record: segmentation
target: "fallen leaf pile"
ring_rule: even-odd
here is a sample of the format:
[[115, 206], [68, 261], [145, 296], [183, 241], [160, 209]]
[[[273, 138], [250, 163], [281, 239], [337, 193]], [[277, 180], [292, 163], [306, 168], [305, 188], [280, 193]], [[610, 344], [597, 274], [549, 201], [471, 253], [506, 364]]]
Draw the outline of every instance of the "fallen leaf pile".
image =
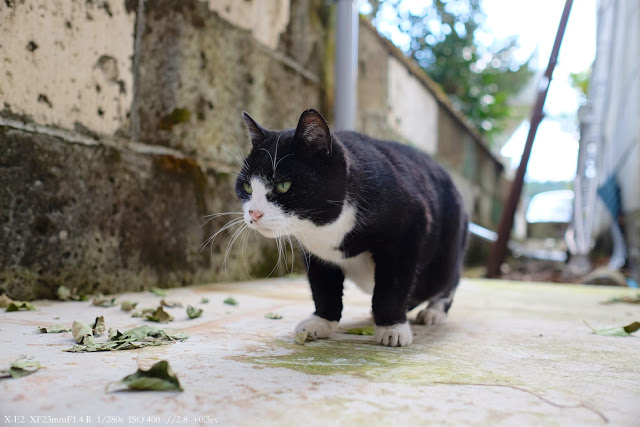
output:
[[[63, 351], [70, 352], [87, 352], [110, 351], [127, 350], [141, 348], [148, 346], [153, 346], [166, 345], [173, 342], [186, 340], [189, 335], [181, 331], [171, 331], [147, 325], [136, 327], [123, 332], [110, 328], [108, 333], [109, 337], [107, 341], [103, 342], [96, 342], [94, 338], [93, 331], [91, 327], [78, 321], [74, 321], [72, 329], [72, 335], [77, 344], [71, 348]], [[101, 324], [104, 325], [104, 319]]]

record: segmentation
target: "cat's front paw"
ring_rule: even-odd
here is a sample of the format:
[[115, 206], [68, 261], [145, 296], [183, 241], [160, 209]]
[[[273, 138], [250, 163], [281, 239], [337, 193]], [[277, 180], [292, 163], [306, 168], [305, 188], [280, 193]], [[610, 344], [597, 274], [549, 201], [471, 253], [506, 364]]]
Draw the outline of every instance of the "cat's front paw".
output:
[[439, 309], [430, 307], [422, 310], [419, 312], [416, 318], [416, 322], [420, 324], [428, 325], [432, 325], [444, 322], [447, 317], [447, 313]]
[[413, 335], [408, 322], [387, 326], [375, 326], [374, 336], [377, 343], [387, 346], [395, 347], [396, 346], [407, 346], [412, 343]]
[[330, 321], [315, 315], [311, 315], [309, 318], [298, 324], [295, 331], [296, 335], [308, 332], [309, 338], [318, 339], [327, 338], [334, 333], [338, 326], [338, 321]]

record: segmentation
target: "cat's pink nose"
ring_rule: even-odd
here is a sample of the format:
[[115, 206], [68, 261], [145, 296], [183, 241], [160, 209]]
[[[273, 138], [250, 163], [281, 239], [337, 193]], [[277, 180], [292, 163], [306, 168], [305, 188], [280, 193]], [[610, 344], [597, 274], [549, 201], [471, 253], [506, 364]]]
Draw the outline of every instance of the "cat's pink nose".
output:
[[264, 215], [263, 212], [262, 212], [258, 210], [249, 210], [249, 214], [251, 218], [255, 221], [257, 221]]

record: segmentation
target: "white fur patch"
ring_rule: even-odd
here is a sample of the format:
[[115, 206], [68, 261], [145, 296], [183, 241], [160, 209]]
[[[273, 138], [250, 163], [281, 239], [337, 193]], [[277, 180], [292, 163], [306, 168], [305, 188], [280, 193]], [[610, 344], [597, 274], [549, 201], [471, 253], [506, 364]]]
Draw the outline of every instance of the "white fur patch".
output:
[[355, 208], [349, 204], [345, 203], [339, 216], [334, 222], [322, 226], [318, 226], [311, 221], [295, 217], [291, 219], [293, 233], [306, 249], [318, 257], [326, 261], [338, 264], [344, 259], [342, 252], [338, 249], [344, 238], [354, 227], [356, 222]]
[[363, 291], [369, 294], [373, 294], [375, 283], [375, 264], [370, 252], [364, 252], [355, 257], [343, 259], [339, 264], [341, 267], [346, 278], [352, 281]]
[[411, 344], [413, 339], [413, 334], [407, 321], [405, 323], [388, 326], [375, 326], [374, 336], [377, 343], [387, 346], [393, 347], [398, 346], [407, 346]]
[[[288, 218], [280, 208], [266, 199], [267, 194], [273, 190], [266, 187], [262, 180], [257, 177], [251, 177], [250, 184], [253, 190], [249, 200], [243, 204], [244, 222], [251, 228], [257, 231], [266, 237], [273, 238], [283, 235], [288, 234], [286, 229]], [[257, 221], [253, 221], [249, 213], [250, 210], [263, 212], [263, 216]]]
[[[373, 293], [375, 264], [370, 252], [365, 252], [351, 258], [344, 258], [342, 252], [338, 249], [344, 238], [356, 225], [356, 209], [350, 203], [344, 203], [340, 215], [334, 222], [319, 227], [311, 221], [285, 214], [281, 209], [267, 200], [266, 196], [272, 189], [266, 187], [263, 181], [257, 177], [253, 177], [250, 182], [253, 190], [250, 200], [243, 205], [244, 219], [249, 227], [256, 230], [266, 237], [273, 238], [284, 235], [293, 235], [304, 246], [306, 250], [321, 259], [340, 266], [346, 278], [354, 282], [359, 288], [368, 293]], [[264, 216], [258, 221], [253, 221], [249, 214], [249, 210], [260, 210]]]
[[310, 317], [297, 325], [295, 332], [297, 334], [308, 332], [310, 337], [317, 339], [327, 338], [335, 332], [338, 326], [338, 321], [330, 321], [315, 315], [311, 315]]
[[419, 312], [416, 318], [416, 322], [422, 324], [428, 325], [432, 325], [444, 322], [447, 317], [447, 313], [444, 312], [444, 310], [436, 305], [437, 306], [431, 306], [424, 309]]

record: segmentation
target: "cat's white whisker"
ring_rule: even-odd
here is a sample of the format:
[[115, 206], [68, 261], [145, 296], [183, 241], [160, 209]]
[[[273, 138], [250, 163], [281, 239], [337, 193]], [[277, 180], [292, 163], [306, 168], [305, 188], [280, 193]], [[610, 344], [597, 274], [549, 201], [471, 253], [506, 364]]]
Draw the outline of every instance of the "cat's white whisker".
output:
[[241, 243], [242, 247], [243, 266], [244, 266], [245, 271], [250, 279], [252, 279], [252, 277], [250, 273], [249, 272], [246, 262], [246, 248], [247, 242], [251, 234], [251, 232], [256, 231], [248, 227], [246, 227], [246, 232]]
[[273, 165], [275, 165], [275, 162], [273, 156], [269, 152], [268, 150], [264, 148], [260, 148], [260, 151], [265, 151], [269, 156]]
[[201, 225], [201, 228], [205, 226], [210, 221], [226, 215], [235, 215], [233, 214], [240, 215], [244, 215], [243, 212], [228, 212], [224, 213], [221, 213], [203, 216], [208, 219]]
[[245, 227], [247, 227], [246, 224], [242, 224], [244, 225], [237, 230], [236, 230], [232, 236], [229, 243], [228, 243], [222, 265], [224, 270], [227, 271], [226, 266], [227, 260], [231, 249], [233, 245]]
[[279, 135], [276, 141], [274, 156], [272, 160], [273, 160], [273, 176], [275, 179], [276, 173], [276, 163], [278, 150], [278, 146], [280, 138], [280, 135]]
[[[199, 253], [199, 255], [207, 245], [211, 244], [211, 252], [213, 248], [213, 243], [216, 237], [222, 232], [228, 229], [239, 225], [244, 222], [244, 218], [240, 217], [241, 218], [236, 218], [226, 223], [223, 227], [210, 237], [203, 243]], [[211, 253], [212, 257], [213, 255], [212, 251]]]

